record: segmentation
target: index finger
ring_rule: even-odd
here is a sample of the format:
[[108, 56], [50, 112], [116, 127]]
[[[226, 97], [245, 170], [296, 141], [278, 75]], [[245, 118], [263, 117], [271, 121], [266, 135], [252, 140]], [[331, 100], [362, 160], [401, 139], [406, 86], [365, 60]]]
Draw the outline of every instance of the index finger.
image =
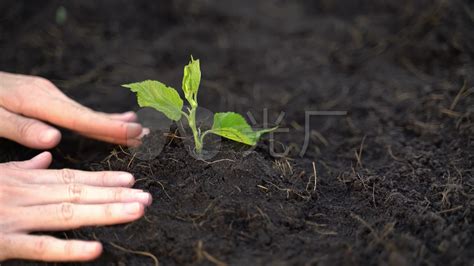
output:
[[51, 96], [46, 97], [40, 97], [31, 103], [31, 105], [25, 108], [24, 113], [28, 116], [44, 120], [49, 122], [78, 132], [83, 134], [96, 135], [125, 140], [134, 138], [140, 135], [142, 131], [142, 126], [138, 123], [116, 120], [111, 118], [105, 114], [94, 111], [77, 103], [72, 100], [66, 98]]
[[37, 236], [22, 234], [11, 234], [3, 237], [4, 243], [0, 242], [0, 261], [3, 259], [21, 259], [47, 261], [88, 261], [97, 258], [102, 252], [102, 246], [100, 243], [93, 241], [67, 240], [62, 240], [49, 236]]
[[141, 125], [125, 119], [115, 119], [115, 117], [102, 113], [94, 111], [80, 104], [69, 98], [63, 93], [53, 84], [49, 81], [43, 78], [18, 75], [8, 75], [12, 81], [10, 85], [11, 89], [0, 95], [0, 100], [2, 107], [12, 112], [34, 118], [46, 121], [84, 134], [93, 135], [98, 135], [115, 139], [120, 139], [124, 140], [134, 138], [140, 134], [142, 129]]
[[55, 170], [49, 169], [22, 170], [10, 169], [7, 174], [10, 174], [16, 178], [30, 184], [82, 184], [94, 186], [109, 187], [131, 187], [135, 182], [135, 178], [130, 173], [117, 171], [101, 171], [93, 172], [68, 169]]

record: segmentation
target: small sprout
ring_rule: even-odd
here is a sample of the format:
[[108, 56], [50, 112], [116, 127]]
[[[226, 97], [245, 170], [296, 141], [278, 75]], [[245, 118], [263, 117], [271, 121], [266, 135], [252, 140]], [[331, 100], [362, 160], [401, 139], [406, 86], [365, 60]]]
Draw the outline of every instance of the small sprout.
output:
[[256, 145], [262, 135], [277, 129], [275, 128], [254, 131], [247, 122], [244, 117], [239, 114], [233, 112], [215, 113], [212, 128], [204, 132], [199, 128], [197, 128], [196, 117], [196, 113], [198, 105], [197, 96], [201, 79], [200, 60], [195, 60], [191, 57], [189, 64], [185, 66], [182, 84], [182, 88], [185, 98], [191, 107], [186, 108], [188, 112], [183, 111], [183, 101], [176, 90], [158, 81], [149, 80], [123, 85], [122, 86], [130, 89], [137, 94], [137, 100], [140, 107], [151, 107], [164, 114], [170, 119], [174, 121], [179, 121], [182, 117], [186, 118], [193, 134], [196, 152], [201, 155], [205, 136], [209, 134], [214, 134], [234, 141], [253, 146]]
[[63, 6], [61, 6], [57, 8], [55, 16], [55, 20], [58, 25], [63, 25], [67, 20], [67, 9]]

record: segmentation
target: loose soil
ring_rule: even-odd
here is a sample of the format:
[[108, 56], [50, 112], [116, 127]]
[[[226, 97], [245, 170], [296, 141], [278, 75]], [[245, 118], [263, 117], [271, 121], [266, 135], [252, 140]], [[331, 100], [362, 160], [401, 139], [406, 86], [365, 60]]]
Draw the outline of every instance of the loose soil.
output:
[[[196, 160], [190, 156], [181, 138], [169, 135], [163, 152], [151, 160], [141, 160], [125, 149], [85, 139], [65, 130], [62, 143], [52, 151], [55, 157], [53, 168], [65, 167], [89, 170], [127, 170], [137, 177], [136, 187], [150, 191], [155, 199], [144, 218], [131, 224], [106, 227], [93, 227], [53, 234], [62, 238], [97, 239], [104, 243], [105, 253], [93, 265], [153, 265], [151, 254], [165, 265], [474, 265], [474, 147], [473, 143], [474, 119], [474, 5], [472, 1], [304, 1], [256, 0], [224, 1], [161, 1], [157, 4], [147, 1], [14, 1], [0, 2], [0, 70], [43, 76], [50, 79], [68, 95], [89, 107], [109, 112], [137, 109], [134, 95], [118, 85], [146, 79], [158, 79], [179, 89], [183, 66], [192, 54], [201, 60], [204, 80], [200, 92], [200, 105], [214, 111], [252, 112], [259, 124], [267, 107], [271, 124], [281, 112], [285, 113], [281, 126], [290, 132], [276, 134], [274, 141], [264, 140], [255, 150], [224, 140], [220, 154], [208, 161]], [[0, 161], [25, 159], [39, 153], [2, 139]], [[348, 111], [347, 115], [310, 118], [309, 145], [303, 157], [299, 155], [305, 138], [305, 110]], [[54, 20], [61, 5], [67, 9], [67, 20], [61, 25]], [[278, 150], [288, 147], [291, 153], [281, 158], [268, 152], [272, 145]], [[44, 264], [34, 262], [10, 261], [4, 265]]]

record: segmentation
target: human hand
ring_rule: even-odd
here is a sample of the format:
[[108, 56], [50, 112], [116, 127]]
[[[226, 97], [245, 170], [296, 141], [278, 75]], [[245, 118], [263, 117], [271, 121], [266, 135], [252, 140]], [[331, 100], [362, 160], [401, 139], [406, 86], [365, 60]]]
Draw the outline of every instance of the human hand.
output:
[[136, 145], [140, 143], [138, 139], [142, 133], [142, 126], [134, 122], [137, 116], [132, 112], [120, 114], [108, 114], [97, 112], [83, 106], [69, 98], [48, 80], [38, 77], [6, 73], [0, 71], [0, 136], [14, 141], [31, 148], [48, 149], [57, 145], [62, 137], [59, 131], [40, 120], [73, 130], [83, 135], [100, 140], [123, 145]]
[[130, 222], [143, 216], [145, 206], [150, 205], [152, 198], [150, 194], [137, 189], [131, 189], [135, 179], [129, 174], [122, 172], [92, 172], [69, 170], [46, 170], [52, 159], [50, 152], [44, 152], [30, 160], [21, 162], [12, 162], [0, 164], [0, 261], [8, 259], [25, 259], [51, 261], [82, 261], [91, 260], [99, 256], [102, 251], [101, 243], [93, 241], [61, 240], [49, 236], [29, 235], [31, 231], [49, 231], [74, 229], [82, 226], [107, 225]]

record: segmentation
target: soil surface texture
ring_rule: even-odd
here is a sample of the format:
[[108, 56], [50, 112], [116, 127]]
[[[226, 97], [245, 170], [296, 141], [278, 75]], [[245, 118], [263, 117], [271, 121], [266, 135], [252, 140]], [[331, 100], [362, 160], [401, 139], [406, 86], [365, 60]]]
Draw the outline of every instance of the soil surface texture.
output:
[[[34, 1], [2, 0], [0, 4], [0, 71], [46, 76], [68, 95], [88, 107], [107, 112], [138, 110], [134, 94], [119, 85], [147, 79], [156, 79], [176, 88], [181, 88], [182, 69], [192, 55], [201, 60], [203, 79], [199, 94], [199, 105], [213, 111], [250, 112], [258, 127], [263, 125], [265, 116], [272, 125], [281, 117], [280, 130], [273, 138], [267, 137], [254, 149], [229, 141], [222, 141], [220, 152], [210, 159], [197, 160], [189, 154], [186, 137], [172, 124], [168, 134], [155, 142], [164, 144], [163, 151], [146, 159], [125, 148], [92, 141], [63, 129], [62, 143], [51, 151], [54, 156], [53, 168], [71, 168], [89, 170], [124, 170], [133, 173], [137, 180], [135, 187], [151, 192], [155, 200], [143, 219], [130, 224], [50, 233], [60, 238], [97, 239], [104, 244], [104, 254], [89, 265], [154, 265], [156, 260], [165, 265], [474, 265], [474, 1], [444, 1], [404, 0], [394, 1], [347, 0], [337, 1], [282, 0], [58, 1]], [[0, 143], [0, 161], [23, 160], [39, 153], [2, 139]], [[39, 262], [10, 261], [1, 265], [45, 265]], [[328, 115], [315, 115], [307, 111], [339, 111]]]

